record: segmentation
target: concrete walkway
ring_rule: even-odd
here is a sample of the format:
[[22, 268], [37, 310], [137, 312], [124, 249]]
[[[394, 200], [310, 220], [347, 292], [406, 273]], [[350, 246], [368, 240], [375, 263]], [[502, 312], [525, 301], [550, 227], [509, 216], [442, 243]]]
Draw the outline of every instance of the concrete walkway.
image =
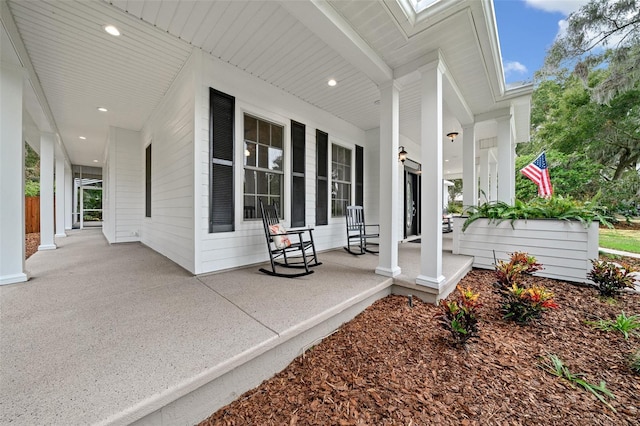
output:
[[[308, 346], [360, 312], [374, 301], [391, 293], [394, 287], [391, 279], [373, 274], [378, 258], [372, 255], [354, 257], [341, 250], [323, 253], [316, 273], [300, 279], [281, 279], [260, 274], [257, 267], [195, 277], [161, 255], [139, 243], [108, 245], [99, 230], [70, 231], [68, 238], [56, 238], [57, 250], [38, 252], [26, 261], [31, 280], [25, 283], [0, 287], [0, 424], [24, 425], [43, 424], [65, 425], [106, 424], [193, 424], [283, 368]], [[405, 243], [400, 246], [400, 265], [406, 274], [413, 273], [419, 263], [420, 244]], [[465, 273], [470, 267], [470, 258], [444, 253], [445, 276]]]

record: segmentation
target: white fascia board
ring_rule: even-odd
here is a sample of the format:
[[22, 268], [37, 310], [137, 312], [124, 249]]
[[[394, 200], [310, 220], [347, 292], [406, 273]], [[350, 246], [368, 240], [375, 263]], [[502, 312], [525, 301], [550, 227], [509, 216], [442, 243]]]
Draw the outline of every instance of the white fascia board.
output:
[[305, 1], [282, 1], [280, 5], [310, 30], [359, 70], [364, 73], [374, 82], [378, 85], [393, 78], [393, 71], [384, 61], [364, 40], [335, 9], [324, 0], [309, 0]]

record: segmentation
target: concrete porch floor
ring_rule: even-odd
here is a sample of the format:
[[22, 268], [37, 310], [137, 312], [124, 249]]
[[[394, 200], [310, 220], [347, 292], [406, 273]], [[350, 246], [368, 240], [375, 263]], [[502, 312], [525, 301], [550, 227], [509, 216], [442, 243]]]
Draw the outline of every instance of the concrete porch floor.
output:
[[[420, 244], [406, 243], [400, 245], [399, 258], [403, 274], [393, 280], [373, 273], [377, 263], [377, 255], [352, 256], [342, 250], [320, 253], [321, 264], [311, 276], [291, 280], [266, 276], [255, 267], [202, 276], [193, 276], [163, 256], [138, 243], [109, 245], [98, 230], [70, 231], [68, 237], [55, 239], [59, 249], [35, 253], [26, 263], [31, 277], [29, 282], [0, 287], [0, 424], [51, 424], [60, 425], [93, 424], [194, 424], [283, 368], [295, 357], [378, 299], [391, 293], [416, 294], [412, 281], [419, 272]], [[451, 255], [449, 237], [444, 237], [443, 272], [453, 286], [471, 267], [471, 258]]]

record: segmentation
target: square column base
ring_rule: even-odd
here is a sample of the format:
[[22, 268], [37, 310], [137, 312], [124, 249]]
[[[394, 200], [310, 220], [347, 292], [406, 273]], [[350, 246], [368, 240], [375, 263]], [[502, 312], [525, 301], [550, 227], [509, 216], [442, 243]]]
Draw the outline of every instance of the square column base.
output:
[[401, 268], [398, 267], [391, 269], [378, 266], [377, 268], [376, 266], [375, 272], [376, 274], [389, 277], [393, 277], [397, 276], [401, 274]]
[[25, 282], [28, 280], [28, 276], [24, 273], [17, 273], [19, 274], [14, 274], [10, 275], [0, 276], [0, 285], [5, 285], [18, 283]]
[[436, 290], [437, 290], [439, 294], [446, 281], [445, 277], [441, 275], [436, 278], [420, 275], [416, 278], [416, 284], [430, 288]]
[[59, 237], [62, 238], [67, 237], [67, 234], [65, 233], [58, 233], [54, 235], [57, 239]]
[[53, 250], [57, 249], [57, 246], [54, 244], [49, 244], [47, 245], [39, 245], [38, 247], [38, 251], [43, 250]]

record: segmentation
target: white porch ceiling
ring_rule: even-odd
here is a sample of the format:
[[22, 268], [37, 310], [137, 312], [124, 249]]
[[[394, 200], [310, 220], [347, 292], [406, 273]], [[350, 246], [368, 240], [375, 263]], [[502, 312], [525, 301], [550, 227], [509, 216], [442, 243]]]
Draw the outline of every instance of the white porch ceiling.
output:
[[[276, 1], [103, 0], [65, 1], [58, 0], [32, 1], [9, 0], [8, 5], [47, 99], [66, 149], [73, 164], [96, 165], [92, 160], [102, 160], [109, 125], [140, 131], [195, 46], [244, 71], [366, 130], [378, 127], [378, 88], [359, 60], [335, 49], [327, 37], [308, 28], [288, 10], [294, 6]], [[389, 8], [395, 0], [369, 1], [333, 0], [316, 4], [331, 8], [380, 61], [392, 70], [404, 66], [438, 49], [442, 52], [452, 77], [474, 115], [509, 105], [500, 100], [501, 83], [496, 72], [488, 26], [494, 15], [487, 16], [486, 2], [466, 0], [455, 3], [444, 13], [435, 14], [431, 23], [408, 35]], [[401, 133], [414, 141], [419, 142], [419, 83], [410, 83], [403, 88], [400, 95]], [[452, 144], [446, 140], [444, 154], [451, 174], [461, 171], [461, 142]], [[461, 131], [460, 125], [445, 105], [444, 131]], [[102, 31], [105, 24], [115, 24], [124, 34], [116, 39]], [[485, 125], [477, 128], [477, 139], [491, 137], [495, 129]], [[326, 83], [329, 78], [335, 78], [339, 85], [329, 90]], [[108, 113], [97, 112], [99, 105], [108, 108]]]

